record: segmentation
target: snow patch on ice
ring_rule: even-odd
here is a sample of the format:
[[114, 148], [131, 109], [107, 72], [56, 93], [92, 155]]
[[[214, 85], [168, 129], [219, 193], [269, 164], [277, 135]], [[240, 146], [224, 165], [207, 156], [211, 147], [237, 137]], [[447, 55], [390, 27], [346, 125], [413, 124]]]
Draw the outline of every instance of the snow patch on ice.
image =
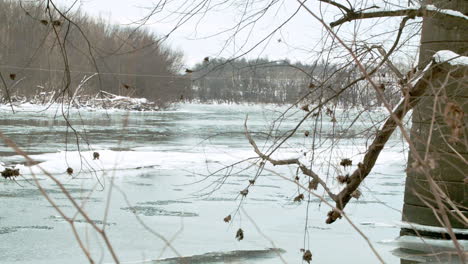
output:
[[[416, 250], [424, 252], [431, 252], [436, 249], [442, 249], [453, 250], [454, 246], [453, 241], [449, 240], [423, 238], [415, 236], [402, 236], [397, 238], [394, 242], [396, 242], [400, 247], [410, 249]], [[464, 249], [468, 248], [468, 241], [464, 240], [458, 240], [460, 246]]]
[[[446, 228], [423, 225], [407, 222], [398, 222], [396, 223], [399, 227], [404, 228], [411, 229], [415, 229], [419, 231], [423, 231], [441, 233], [447, 233], [447, 232]], [[452, 228], [453, 232], [459, 234], [468, 234], [468, 229], [462, 229]]]
[[[16, 165], [15, 168], [19, 168], [22, 175], [37, 174], [43, 174], [42, 169], [52, 174], [64, 174], [69, 166], [74, 170], [74, 174], [81, 172], [90, 173], [88, 172], [134, 169], [139, 169], [151, 167], [158, 167], [165, 169], [180, 167], [181, 162], [187, 164], [198, 164], [204, 161], [204, 156], [196, 153], [180, 152], [170, 151], [172, 152], [162, 151], [122, 151], [98, 150], [100, 155], [99, 159], [93, 160], [93, 151], [84, 151], [80, 152], [74, 151], [62, 151], [55, 153], [49, 153], [29, 156], [34, 160], [38, 160], [45, 161], [30, 167], [23, 165]], [[0, 164], [0, 170], [4, 170], [4, 166]]]

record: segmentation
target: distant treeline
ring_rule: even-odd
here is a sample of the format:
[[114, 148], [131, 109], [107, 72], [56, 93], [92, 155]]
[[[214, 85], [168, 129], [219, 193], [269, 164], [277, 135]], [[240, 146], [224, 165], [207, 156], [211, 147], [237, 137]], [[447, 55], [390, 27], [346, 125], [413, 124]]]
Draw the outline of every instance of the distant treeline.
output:
[[[317, 103], [324, 99], [336, 96], [331, 102], [345, 107], [360, 106], [372, 106], [379, 105], [375, 88], [369, 86], [368, 82], [360, 82], [350, 87], [345, 87], [363, 74], [352, 64], [343, 66], [324, 63], [305, 64], [297, 63], [292, 63], [287, 60], [273, 61], [266, 59], [254, 59], [250, 60], [242, 59], [232, 61], [224, 59], [214, 59], [206, 58], [203, 62], [196, 65], [193, 70], [192, 97], [203, 102], [218, 101], [232, 103], [242, 102], [259, 103], [273, 103], [280, 104], [296, 102], [300, 98], [304, 97], [304, 102]], [[384, 67], [373, 76], [373, 80], [381, 87], [387, 100], [394, 102], [400, 98], [399, 87], [389, 70]]]
[[[182, 75], [183, 57], [181, 53], [173, 50], [159, 42], [157, 35], [141, 28], [116, 26], [101, 19], [92, 18], [78, 11], [60, 13], [51, 6], [49, 12], [45, 5], [32, 2], [0, 0], [0, 103], [8, 103], [8, 98], [40, 98], [47, 97], [47, 103], [51, 97], [57, 101], [68, 100], [76, 94], [76, 89], [84, 78], [100, 72], [79, 89], [79, 96], [99, 96], [101, 90], [117, 95], [146, 98], [164, 107], [175, 101], [230, 102], [269, 103], [281, 104], [293, 102], [308, 94], [304, 101], [316, 103], [339, 94], [332, 102], [345, 106], [363, 106], [379, 104], [374, 87], [368, 87], [368, 82], [361, 82], [350, 87], [346, 85], [362, 75], [354, 65], [333, 65], [325, 62], [310, 64], [292, 63], [286, 60], [276, 61], [265, 59], [240, 59], [232, 61], [220, 58], [207, 58]], [[392, 102], [399, 98], [398, 88], [388, 71], [383, 67], [373, 78], [383, 88], [386, 98]]]
[[[179, 74], [182, 66], [182, 54], [159, 43], [156, 35], [140, 28], [125, 27], [113, 25], [103, 20], [91, 18], [80, 12], [69, 12], [62, 10], [62, 16], [50, 5], [51, 13], [48, 12], [45, 5], [22, 1], [14, 1], [0, 0], [0, 72], [7, 87], [0, 81], [0, 101], [5, 102], [8, 90], [11, 97], [32, 97], [39, 94], [54, 94], [56, 100], [66, 99], [74, 94], [75, 89], [83, 78], [99, 71], [79, 92], [88, 95], [97, 95], [101, 90], [120, 95], [146, 98], [164, 105], [180, 98], [190, 87], [190, 79]], [[65, 70], [70, 69], [70, 76]]]

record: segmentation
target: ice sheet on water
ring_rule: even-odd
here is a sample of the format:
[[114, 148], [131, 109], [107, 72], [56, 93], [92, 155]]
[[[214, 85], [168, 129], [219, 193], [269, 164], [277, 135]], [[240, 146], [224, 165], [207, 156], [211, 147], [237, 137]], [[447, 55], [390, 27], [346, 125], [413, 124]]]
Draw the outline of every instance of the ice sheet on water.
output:
[[[431, 252], [435, 250], [455, 250], [454, 243], [450, 240], [435, 239], [416, 237], [418, 236], [402, 236], [389, 243], [397, 243], [400, 247], [425, 252]], [[468, 247], [468, 241], [464, 240], [459, 240], [460, 245], [466, 250]]]

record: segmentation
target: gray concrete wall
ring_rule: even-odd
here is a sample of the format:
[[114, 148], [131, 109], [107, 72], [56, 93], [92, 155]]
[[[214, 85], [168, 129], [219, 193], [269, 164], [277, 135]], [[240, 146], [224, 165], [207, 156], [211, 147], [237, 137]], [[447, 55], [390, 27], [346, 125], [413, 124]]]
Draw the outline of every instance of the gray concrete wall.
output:
[[[414, 154], [415, 150], [421, 157], [429, 157], [433, 161], [433, 167], [430, 171], [430, 176], [446, 194], [445, 205], [448, 198], [457, 205], [464, 215], [468, 217], [468, 201], [466, 195], [468, 191], [467, 185], [464, 181], [468, 174], [468, 66], [463, 69], [459, 69], [448, 78], [442, 78], [431, 81], [431, 85], [421, 102], [413, 109], [411, 139], [416, 148], [410, 151], [407, 169], [407, 175], [402, 220], [432, 226], [442, 226], [438, 218], [441, 214], [435, 200], [433, 192], [429, 186], [427, 176], [414, 166]], [[465, 24], [455, 23], [445, 16], [437, 15], [438, 16], [424, 18], [421, 41], [420, 60], [420, 66], [425, 65], [432, 57], [437, 50], [451, 50], [459, 54], [468, 55], [468, 20]], [[464, 111], [463, 121], [464, 125], [458, 134], [457, 140], [453, 140], [453, 130], [449, 125], [445, 111], [448, 104], [455, 105]], [[439, 8], [456, 10], [468, 15], [468, 1], [464, 0], [440, 1], [431, 1], [426, 2], [434, 4]], [[452, 228], [468, 228], [467, 223], [453, 216], [448, 212]], [[447, 73], [453, 69], [445, 67]]]

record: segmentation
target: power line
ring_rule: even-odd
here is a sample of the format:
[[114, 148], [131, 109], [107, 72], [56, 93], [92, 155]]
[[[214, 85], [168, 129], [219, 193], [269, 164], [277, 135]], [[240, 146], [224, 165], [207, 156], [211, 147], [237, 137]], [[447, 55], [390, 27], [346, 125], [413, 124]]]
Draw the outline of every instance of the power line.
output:
[[[163, 78], [184, 79], [188, 79], [193, 80], [192, 76], [185, 75], [169, 75], [147, 74], [126, 73], [106, 72], [82, 71], [74, 70], [70, 70], [70, 73], [93, 74], [104, 75], [127, 76], [134, 77], [142, 77]], [[274, 81], [308, 81], [303, 78], [274, 78], [270, 77], [266, 78], [252, 78], [246, 77], [240, 78], [234, 75], [227, 77], [217, 77], [207, 76], [200, 78], [196, 78], [196, 80], [230, 80], [234, 79], [239, 80], [250, 80], [257, 81], [261, 80]], [[65, 69], [35, 68], [37, 67], [23, 67], [11, 65], [0, 65], [0, 69], [1, 68], [37, 71], [52, 72], [65, 72]]]
[[[192, 78], [188, 76], [174, 75], [166, 75], [146, 74], [126, 73], [104, 72], [84, 71], [70, 70], [70, 73], [96, 74], [103, 75], [110, 75], [127, 76], [144, 77], [177, 78], [181, 78], [185, 79]], [[43, 71], [48, 72], [65, 72], [65, 69], [56, 69], [40, 68], [26, 67], [22, 67], [10, 65], [0, 65], [0, 68], [2, 68], [17, 69], [22, 70]]]

